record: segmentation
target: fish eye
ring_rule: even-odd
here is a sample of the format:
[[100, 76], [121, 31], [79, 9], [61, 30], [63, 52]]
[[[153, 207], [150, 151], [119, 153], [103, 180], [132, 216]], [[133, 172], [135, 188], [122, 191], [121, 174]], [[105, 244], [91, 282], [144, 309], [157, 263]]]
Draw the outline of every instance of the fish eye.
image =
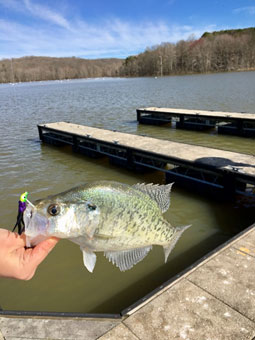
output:
[[59, 214], [60, 212], [60, 207], [56, 204], [51, 204], [48, 208], [47, 210], [50, 215], [55, 216]]
[[87, 205], [90, 211], [96, 210], [97, 206], [94, 204], [88, 203]]

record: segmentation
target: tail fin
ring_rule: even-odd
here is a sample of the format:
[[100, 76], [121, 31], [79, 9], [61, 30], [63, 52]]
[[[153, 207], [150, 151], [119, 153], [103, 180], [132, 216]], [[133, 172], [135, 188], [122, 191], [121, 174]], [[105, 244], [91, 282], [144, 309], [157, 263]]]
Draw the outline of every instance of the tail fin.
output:
[[168, 245], [164, 246], [163, 245], [165, 257], [165, 262], [166, 264], [169, 255], [175, 246], [177, 242], [181, 236], [183, 232], [191, 226], [192, 225], [188, 225], [186, 226], [176, 227], [175, 229], [175, 233], [171, 241]]

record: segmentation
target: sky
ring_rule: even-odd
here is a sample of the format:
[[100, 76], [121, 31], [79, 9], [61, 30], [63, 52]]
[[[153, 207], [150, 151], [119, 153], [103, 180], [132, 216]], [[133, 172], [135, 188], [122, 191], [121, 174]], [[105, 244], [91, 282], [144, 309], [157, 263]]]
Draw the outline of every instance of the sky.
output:
[[209, 32], [219, 30], [251, 27], [255, 27], [255, 0], [71, 0], [0, 0], [0, 59], [27, 56], [76, 57], [93, 59], [98, 58], [123, 58], [143, 52], [147, 48], [166, 42], [175, 43], [182, 39], [199, 38], [205, 31]]

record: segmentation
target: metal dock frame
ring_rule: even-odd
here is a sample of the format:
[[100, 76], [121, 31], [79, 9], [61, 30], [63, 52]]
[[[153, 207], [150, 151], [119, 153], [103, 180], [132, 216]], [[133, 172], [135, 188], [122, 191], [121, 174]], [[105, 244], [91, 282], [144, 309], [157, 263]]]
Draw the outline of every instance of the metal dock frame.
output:
[[171, 108], [166, 108], [151, 107], [147, 108], [137, 108], [137, 121], [142, 124], [159, 125], [172, 122], [172, 118], [175, 118], [176, 122], [176, 128], [194, 130], [198, 131], [201, 130], [206, 130], [216, 128], [219, 134], [224, 134], [241, 136], [246, 137], [255, 137], [255, 113], [246, 113], [222, 112], [212, 111], [194, 110]]
[[[180, 185], [196, 190], [202, 191], [206, 193], [217, 194], [220, 192], [225, 197], [232, 198], [237, 194], [246, 195], [255, 197], [255, 175], [243, 173], [233, 166], [229, 169], [216, 167], [212, 165], [198, 162], [193, 162], [175, 157], [148, 151], [139, 148], [122, 145], [118, 140], [114, 140], [114, 132], [112, 132], [113, 138], [112, 142], [93, 137], [89, 134], [77, 134], [72, 132], [62, 131], [46, 125], [38, 125], [39, 135], [42, 142], [58, 146], [67, 145], [71, 145], [74, 152], [78, 152], [90, 157], [97, 158], [103, 156], [107, 156], [113, 164], [124, 167], [130, 170], [142, 172], [150, 170], [158, 170], [165, 173], [166, 182], [176, 182]], [[130, 137], [133, 136], [128, 134], [122, 134]], [[142, 139], [147, 137], [139, 136]], [[108, 132], [110, 130], [101, 130]]]

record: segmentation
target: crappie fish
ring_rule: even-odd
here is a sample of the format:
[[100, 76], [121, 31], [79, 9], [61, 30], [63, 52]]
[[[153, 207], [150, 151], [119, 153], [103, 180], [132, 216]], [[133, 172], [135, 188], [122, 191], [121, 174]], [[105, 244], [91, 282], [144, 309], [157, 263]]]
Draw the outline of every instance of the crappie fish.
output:
[[128, 270], [143, 259], [152, 248], [152, 245], [162, 245], [165, 253], [165, 262], [181, 235], [189, 226], [177, 227], [172, 227], [168, 221], [164, 219], [163, 214], [170, 206], [170, 193], [172, 185], [137, 184], [132, 186], [110, 181], [101, 181], [89, 183], [35, 202], [33, 206], [29, 204], [24, 214], [26, 242], [28, 247], [35, 245], [44, 239], [53, 236], [68, 239], [79, 245], [82, 252], [84, 265], [92, 273], [97, 259], [94, 252], [102, 251], [108, 260], [114, 264], [122, 271]]

